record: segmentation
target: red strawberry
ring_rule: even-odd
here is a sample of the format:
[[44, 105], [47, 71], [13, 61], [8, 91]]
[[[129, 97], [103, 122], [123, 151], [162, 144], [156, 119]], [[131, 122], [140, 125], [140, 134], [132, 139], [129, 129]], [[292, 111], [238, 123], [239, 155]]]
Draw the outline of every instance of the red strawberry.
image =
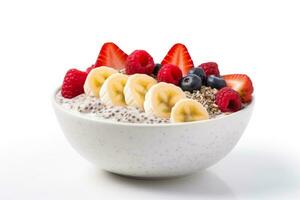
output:
[[167, 64], [172, 64], [177, 66], [181, 69], [183, 76], [187, 75], [188, 73], [194, 66], [193, 62], [188, 52], [187, 48], [183, 44], [177, 43], [169, 50], [167, 54], [164, 58], [162, 62], [162, 65]]
[[157, 78], [158, 82], [164, 82], [171, 83], [175, 85], [179, 85], [179, 83], [182, 78], [182, 73], [180, 69], [176, 66], [171, 64], [166, 64], [161, 67], [161, 68], [158, 72]]
[[64, 78], [61, 91], [62, 96], [66, 98], [72, 98], [84, 93], [84, 89], [83, 88], [87, 75], [87, 73], [76, 69], [71, 69], [69, 70], [68, 70]]
[[228, 74], [230, 75], [226, 75], [222, 76], [223, 78], [226, 82], [227, 86], [238, 92], [240, 95], [243, 103], [246, 103], [251, 102], [252, 98], [252, 94], [254, 90], [251, 79], [246, 75], [244, 74]]
[[117, 45], [111, 42], [110, 42], [103, 44], [103, 45], [98, 56], [97, 60], [95, 64], [95, 67], [104, 66], [113, 67], [111, 68], [119, 69], [123, 69], [125, 66], [125, 62], [127, 58], [128, 55], [121, 50]]

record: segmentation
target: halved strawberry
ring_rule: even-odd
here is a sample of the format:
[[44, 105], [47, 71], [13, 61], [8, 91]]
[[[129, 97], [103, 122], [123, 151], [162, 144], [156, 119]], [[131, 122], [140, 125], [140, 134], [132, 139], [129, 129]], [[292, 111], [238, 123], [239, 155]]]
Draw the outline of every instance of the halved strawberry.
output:
[[123, 69], [125, 66], [125, 62], [127, 58], [128, 55], [121, 50], [117, 45], [111, 42], [107, 42], [109, 43], [104, 43], [101, 49], [96, 62], [95, 65], [95, 67], [104, 66], [113, 67], [111, 68], [119, 69]]
[[251, 102], [252, 98], [252, 94], [254, 90], [251, 79], [246, 75], [244, 74], [230, 74], [222, 76], [223, 78], [226, 82], [227, 86], [238, 92], [240, 94], [242, 101], [242, 102], [247, 103]]
[[182, 44], [178, 43], [174, 45], [173, 45], [171, 49], [169, 50], [167, 54], [164, 58], [161, 64], [163, 65], [166, 64], [172, 64], [178, 66], [181, 70], [184, 77], [187, 73], [188, 75], [189, 70], [193, 68], [194, 66], [193, 62], [188, 52], [187, 48]]

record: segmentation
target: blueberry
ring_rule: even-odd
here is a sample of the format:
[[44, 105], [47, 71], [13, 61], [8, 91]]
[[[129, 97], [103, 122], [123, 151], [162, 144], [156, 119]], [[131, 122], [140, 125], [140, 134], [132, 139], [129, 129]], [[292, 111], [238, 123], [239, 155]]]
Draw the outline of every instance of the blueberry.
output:
[[200, 89], [202, 85], [202, 81], [200, 77], [194, 74], [188, 74], [187, 76], [183, 77], [180, 83], [180, 85], [183, 91], [188, 91], [192, 92], [194, 90], [198, 90]]
[[155, 65], [155, 66], [153, 70], [153, 75], [157, 76], [158, 72], [162, 66], [162, 65], [158, 63], [156, 64]]
[[212, 88], [220, 89], [224, 87], [226, 87], [226, 83], [224, 79], [223, 78], [212, 75], [210, 75], [209, 77], [208, 75], [207, 82], [207, 86], [211, 87]]
[[197, 68], [192, 68], [189, 72], [188, 74], [194, 74], [200, 77], [202, 81], [202, 84], [205, 84], [206, 80], [206, 75], [204, 71], [201, 67], [195, 67]]

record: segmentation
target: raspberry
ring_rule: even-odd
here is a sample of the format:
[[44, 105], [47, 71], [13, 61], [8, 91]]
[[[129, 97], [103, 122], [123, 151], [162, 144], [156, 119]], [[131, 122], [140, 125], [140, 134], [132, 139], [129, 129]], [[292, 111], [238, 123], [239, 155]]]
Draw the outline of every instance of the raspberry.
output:
[[242, 106], [241, 99], [240, 95], [235, 91], [232, 89], [228, 87], [225, 87], [223, 88], [217, 92], [215, 101], [219, 108], [222, 112], [235, 112], [241, 109]]
[[182, 78], [182, 73], [179, 67], [176, 66], [171, 64], [166, 64], [162, 66], [162, 67], [158, 72], [157, 78], [158, 82], [164, 82], [171, 83], [175, 85], [179, 85], [180, 81]]
[[219, 77], [220, 75], [219, 69], [218, 68], [218, 64], [214, 62], [206, 62], [208, 63], [203, 63], [198, 67], [201, 67], [204, 71], [207, 77], [211, 75], [214, 75]]
[[92, 65], [86, 69], [86, 73], [88, 74], [89, 72], [95, 68], [96, 68], [95, 65]]
[[149, 53], [143, 50], [136, 50], [130, 54], [127, 58], [125, 65], [125, 70], [126, 74], [130, 75], [133, 74], [138, 73], [151, 75], [153, 70], [155, 66], [153, 59]]
[[84, 93], [84, 91], [83, 87], [88, 73], [80, 71], [76, 69], [71, 69], [69, 70], [68, 70], [64, 78], [62, 87], [61, 92], [62, 96], [66, 98], [72, 98]]

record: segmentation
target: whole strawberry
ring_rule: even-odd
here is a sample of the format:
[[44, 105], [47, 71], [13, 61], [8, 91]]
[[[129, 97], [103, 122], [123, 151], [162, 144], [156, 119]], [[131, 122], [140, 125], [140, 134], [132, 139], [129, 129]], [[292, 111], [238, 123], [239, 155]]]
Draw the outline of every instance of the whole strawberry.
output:
[[209, 76], [212, 75], [219, 77], [220, 75], [219, 69], [218, 68], [218, 64], [214, 62], [205, 62], [207, 63], [203, 63], [200, 65], [198, 66], [201, 67], [203, 69], [206, 75], [207, 78]]
[[125, 73], [129, 75], [138, 73], [142, 74], [146, 74], [151, 75], [155, 66], [155, 64], [152, 57], [147, 51], [143, 50], [134, 50], [127, 58], [125, 64]]
[[174, 65], [170, 64], [166, 64], [161, 67], [161, 68], [158, 72], [157, 78], [158, 82], [164, 82], [171, 83], [175, 85], [179, 85], [180, 81], [182, 78], [182, 72], [180, 68]]
[[64, 98], [73, 98], [85, 92], [84, 91], [83, 87], [87, 76], [87, 73], [76, 69], [71, 69], [69, 70], [68, 70], [64, 78], [62, 86], [61, 93]]

